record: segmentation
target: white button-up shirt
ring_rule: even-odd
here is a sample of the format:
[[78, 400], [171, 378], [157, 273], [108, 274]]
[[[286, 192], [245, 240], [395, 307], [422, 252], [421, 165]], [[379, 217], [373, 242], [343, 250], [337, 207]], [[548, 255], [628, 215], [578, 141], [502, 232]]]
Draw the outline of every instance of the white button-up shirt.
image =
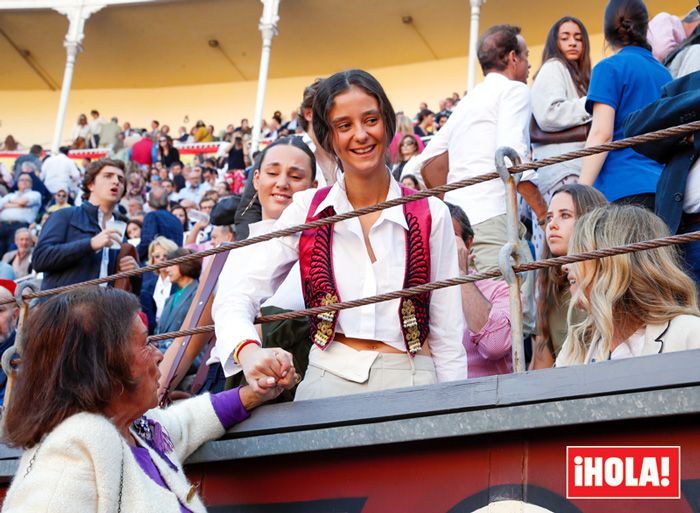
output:
[[172, 288], [172, 284], [169, 277], [163, 278], [158, 272], [158, 278], [153, 293], [153, 297], [156, 307], [156, 321], [159, 321], [166, 301], [170, 297], [170, 293]]
[[[221, 361], [227, 377], [240, 369], [232, 360], [231, 356], [237, 344], [246, 339], [260, 340], [252, 322], [258, 312], [260, 303], [272, 295], [299, 258], [298, 251], [299, 233], [291, 236], [250, 247], [256, 248], [254, 257], [248, 258], [244, 266], [236, 265], [237, 259], [229, 258], [221, 273], [212, 312], [216, 328], [217, 342], [211, 354], [211, 361]], [[336, 223], [333, 236], [333, 264], [338, 292], [342, 301], [351, 300], [402, 289], [406, 262], [406, 233], [408, 229], [402, 207], [398, 206], [383, 211], [368, 234], [376, 259], [374, 263], [370, 260], [358, 218]], [[427, 341], [439, 381], [465, 379], [467, 375], [466, 354], [461, 342], [464, 326], [459, 287], [450, 287], [432, 292], [430, 306], [430, 333]], [[351, 338], [380, 341], [402, 351], [406, 350], [400, 325], [399, 299], [340, 311], [338, 315], [337, 331]], [[450, 213], [442, 201], [429, 197], [432, 226], [430, 238], [431, 281], [459, 276], [456, 248]], [[304, 223], [316, 189], [295, 193], [293, 201], [273, 227], [277, 230]], [[332, 204], [337, 215], [354, 210], [344, 191], [342, 176], [316, 210], [316, 214]], [[387, 199], [398, 198], [402, 194], [398, 183], [392, 179]]]
[[[502, 146], [510, 146], [519, 153], [523, 161], [527, 161], [529, 145], [529, 125], [531, 116], [530, 95], [527, 86], [523, 83], [511, 80], [499, 73], [492, 72], [466, 96], [460, 101], [445, 125], [441, 128], [418, 157], [407, 163], [402, 174], [419, 174], [425, 162], [447, 151], [449, 155], [449, 170], [447, 184], [495, 171], [495, 151]], [[472, 224], [477, 224], [506, 213], [505, 187], [501, 178], [445, 193], [445, 201], [460, 206], [467, 214]], [[530, 171], [523, 174], [523, 178], [534, 176], [534, 172]]]
[[79, 192], [79, 184], [81, 180], [81, 175], [75, 163], [67, 156], [61, 153], [59, 153], [46, 159], [42, 165], [41, 178], [48, 190], [53, 194], [62, 189], [68, 192]]

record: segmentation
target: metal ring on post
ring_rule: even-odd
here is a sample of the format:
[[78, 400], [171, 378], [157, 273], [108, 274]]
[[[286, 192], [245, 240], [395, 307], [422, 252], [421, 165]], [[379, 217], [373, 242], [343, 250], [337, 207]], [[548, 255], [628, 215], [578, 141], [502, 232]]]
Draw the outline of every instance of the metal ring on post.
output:
[[520, 245], [515, 245], [509, 241], [503, 246], [499, 252], [498, 263], [498, 267], [502, 274], [505, 282], [509, 284], [514, 283], [517, 276], [513, 269], [513, 266], [518, 264], [518, 262], [512, 262], [511, 257], [517, 256], [521, 263], [527, 262], [527, 254], [525, 249]]
[[518, 165], [522, 162], [519, 155], [514, 149], [507, 147], [498, 147], [495, 156], [495, 163], [497, 171], [503, 182], [505, 191], [507, 232], [506, 243], [499, 253], [499, 267], [508, 286], [509, 294], [509, 307], [511, 326], [511, 347], [513, 372], [524, 372], [523, 317], [521, 286], [520, 281], [513, 271], [513, 263], [525, 263], [527, 259], [520, 247], [519, 221], [517, 197], [517, 186], [521, 177], [517, 174], [511, 174], [507, 168], [505, 159], [507, 156], [514, 165]]
[[16, 345], [13, 345], [6, 349], [1, 356], [0, 361], [3, 370], [6, 376], [10, 376], [14, 371], [15, 373], [15, 368], [12, 364], [13, 357], [16, 353]]
[[23, 337], [20, 329], [28, 310], [28, 305], [23, 294], [28, 288], [31, 293], [37, 292], [38, 288], [36, 283], [32, 280], [28, 280], [17, 284], [15, 291], [15, 300], [20, 310], [20, 316], [16, 331], [15, 342], [16, 353], [22, 356], [23, 350]]
[[500, 177], [505, 181], [511, 177], [514, 179], [516, 187], [520, 180], [520, 174], [518, 173], [511, 174], [508, 170], [505, 161], [505, 157], [509, 158], [514, 166], [519, 166], [522, 162], [521, 158], [517, 151], [512, 148], [503, 146], [497, 149], [495, 156], [495, 163], [496, 169]]
[[503, 246], [499, 252], [498, 261], [498, 266], [503, 276], [504, 281], [510, 285], [515, 282], [516, 276], [515, 272], [513, 270], [513, 266], [512, 257], [517, 249], [514, 250], [515, 246], [512, 242], [508, 242]]

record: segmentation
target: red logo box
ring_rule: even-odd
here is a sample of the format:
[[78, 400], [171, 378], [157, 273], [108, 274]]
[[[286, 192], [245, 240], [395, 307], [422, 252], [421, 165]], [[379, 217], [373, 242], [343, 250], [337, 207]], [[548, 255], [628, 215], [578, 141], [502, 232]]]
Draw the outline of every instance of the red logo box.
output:
[[680, 499], [680, 446], [567, 446], [567, 477], [567, 488], [566, 495], [568, 499]]

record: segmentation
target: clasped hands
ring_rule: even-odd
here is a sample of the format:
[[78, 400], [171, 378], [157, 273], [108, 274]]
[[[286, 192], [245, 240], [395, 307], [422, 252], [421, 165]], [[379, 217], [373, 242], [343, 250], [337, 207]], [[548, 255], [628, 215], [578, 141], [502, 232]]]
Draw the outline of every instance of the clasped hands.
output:
[[299, 383], [301, 377], [296, 373], [291, 353], [279, 348], [262, 348], [254, 344], [249, 344], [240, 351], [238, 357], [251, 392], [261, 403], [274, 399], [285, 390], [291, 389]]

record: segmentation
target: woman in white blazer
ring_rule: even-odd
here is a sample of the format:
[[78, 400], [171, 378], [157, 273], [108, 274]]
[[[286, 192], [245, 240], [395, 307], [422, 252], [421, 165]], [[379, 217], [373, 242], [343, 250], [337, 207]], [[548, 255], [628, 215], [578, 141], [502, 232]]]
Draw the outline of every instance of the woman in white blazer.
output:
[[[700, 348], [700, 314], [695, 283], [685, 272], [676, 245], [581, 262], [570, 266], [568, 273], [572, 295], [571, 305], [576, 304], [589, 313], [583, 322], [571, 325], [572, 307], [569, 308], [569, 328], [566, 341], [556, 361], [556, 367], [592, 363], [597, 361]], [[577, 221], [569, 247], [569, 254], [629, 244], [667, 236], [668, 230], [664, 222], [652, 213], [642, 207], [609, 205], [592, 211]]]
[[247, 387], [185, 400], [166, 410], [157, 410], [160, 351], [147, 340], [148, 331], [139, 313], [140, 306], [137, 297], [115, 288], [92, 287], [56, 296], [33, 310], [25, 326], [25, 348], [15, 394], [5, 416], [5, 442], [25, 450], [3, 505], [2, 512], [63, 513], [161, 513], [206, 512], [205, 506], [184, 474], [182, 462], [203, 443], [222, 436], [227, 428], [247, 418], [251, 409], [280, 393], [284, 387], [294, 383], [294, 372], [289, 372], [287, 382], [281, 381], [261, 394]]

